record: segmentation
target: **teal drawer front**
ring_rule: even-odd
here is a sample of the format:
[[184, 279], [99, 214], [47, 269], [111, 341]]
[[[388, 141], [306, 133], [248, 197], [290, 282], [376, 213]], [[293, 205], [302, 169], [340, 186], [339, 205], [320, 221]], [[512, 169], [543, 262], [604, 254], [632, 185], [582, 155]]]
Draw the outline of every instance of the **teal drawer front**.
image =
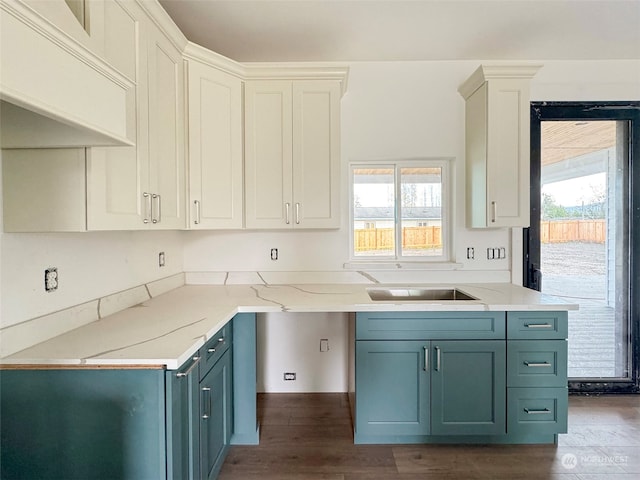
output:
[[525, 312], [507, 312], [507, 339], [566, 339], [568, 335], [568, 312], [564, 311], [529, 311]]
[[554, 434], [567, 432], [568, 396], [568, 388], [508, 388], [508, 395], [507, 406], [508, 410], [507, 419], [507, 430], [509, 434]]
[[507, 345], [507, 386], [512, 387], [567, 387], [567, 340], [508, 340]]
[[389, 340], [468, 339], [505, 339], [505, 312], [362, 312], [356, 314], [356, 340]]
[[201, 361], [200, 364], [200, 379], [201, 381], [204, 377], [215, 364], [218, 360], [228, 349], [231, 344], [232, 346], [232, 322], [229, 322], [214, 335], [200, 350]]

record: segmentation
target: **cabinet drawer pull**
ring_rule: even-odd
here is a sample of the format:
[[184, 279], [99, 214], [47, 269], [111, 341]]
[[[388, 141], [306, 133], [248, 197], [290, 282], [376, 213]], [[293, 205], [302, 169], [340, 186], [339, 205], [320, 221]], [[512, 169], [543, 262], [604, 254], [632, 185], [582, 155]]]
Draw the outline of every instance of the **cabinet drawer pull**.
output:
[[285, 221], [288, 226], [290, 223], [290, 203], [286, 202], [288, 203], [285, 203]]
[[524, 361], [524, 364], [528, 367], [551, 367], [552, 365], [548, 362], [532, 362]]
[[[206, 419], [210, 418], [211, 414], [211, 388], [207, 387], [204, 387], [201, 389], [203, 393], [203, 412], [202, 419]], [[204, 398], [206, 395], [207, 399], [205, 400]]]
[[200, 202], [199, 200], [195, 200], [194, 202], [195, 210], [195, 215], [194, 224], [196, 224], [196, 225], [200, 224], [201, 218], [201, 213]]
[[200, 356], [195, 356], [193, 357], [192, 358], [193, 362], [192, 364], [186, 371], [177, 373], [176, 376], [179, 378], [187, 377], [193, 370], [198, 364], [201, 358]]
[[295, 222], [296, 224], [300, 224], [300, 203], [296, 203], [295, 206]]
[[143, 195], [145, 207], [144, 205], [144, 216], [143, 221], [144, 225], [149, 223], [151, 218], [152, 202], [151, 194], [144, 192]]
[[550, 410], [548, 408], [540, 409], [532, 409], [524, 408], [524, 411], [528, 414], [545, 414], [550, 413]]
[[[223, 343], [225, 342], [225, 338], [223, 337], [221, 337], [217, 339], [218, 344]], [[214, 353], [216, 350], [216, 348], [214, 347], [208, 349], [208, 353]]]
[[424, 367], [423, 369], [425, 372], [428, 371], [429, 366], [428, 363], [428, 348], [427, 346], [423, 346], [424, 354]]
[[156, 205], [157, 205], [156, 209], [153, 208], [153, 204], [152, 202], [151, 215], [152, 219], [152, 223], [156, 224], [161, 222], [161, 195], [157, 194], [153, 194], [152, 199], [156, 201]]
[[440, 347], [435, 347], [436, 353], [436, 362], [435, 369], [436, 371], [440, 371], [441, 367], [441, 351]]
[[491, 203], [492, 211], [492, 215], [491, 222], [494, 223], [496, 222], [497, 216], [497, 202], [493, 201]]
[[524, 324], [525, 328], [553, 328], [553, 325], [548, 323], [545, 323], [541, 324]]

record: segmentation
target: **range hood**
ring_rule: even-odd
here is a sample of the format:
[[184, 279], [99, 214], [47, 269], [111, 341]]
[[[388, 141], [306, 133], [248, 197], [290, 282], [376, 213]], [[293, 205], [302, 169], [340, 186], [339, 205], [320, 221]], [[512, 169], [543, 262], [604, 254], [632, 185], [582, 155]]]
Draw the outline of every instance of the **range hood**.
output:
[[127, 102], [133, 91], [134, 85], [102, 59], [68, 36], [23, 3], [15, 0], [1, 0], [0, 9], [0, 147], [5, 148], [48, 148], [116, 145], [134, 145], [127, 135]]

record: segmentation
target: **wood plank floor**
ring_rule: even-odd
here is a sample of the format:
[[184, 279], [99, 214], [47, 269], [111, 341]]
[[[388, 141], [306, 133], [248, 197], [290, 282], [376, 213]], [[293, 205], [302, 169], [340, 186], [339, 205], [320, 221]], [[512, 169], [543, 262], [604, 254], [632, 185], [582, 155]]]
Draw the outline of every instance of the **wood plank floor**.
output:
[[533, 479], [576, 480], [634, 480], [640, 478], [640, 396], [609, 396], [569, 397], [569, 434], [561, 435], [558, 446], [539, 446], [385, 445], [354, 445], [347, 395], [342, 394], [261, 394], [258, 399], [261, 437], [259, 446], [233, 446], [220, 473], [220, 480], [446, 480], [459, 479], [526, 480]]

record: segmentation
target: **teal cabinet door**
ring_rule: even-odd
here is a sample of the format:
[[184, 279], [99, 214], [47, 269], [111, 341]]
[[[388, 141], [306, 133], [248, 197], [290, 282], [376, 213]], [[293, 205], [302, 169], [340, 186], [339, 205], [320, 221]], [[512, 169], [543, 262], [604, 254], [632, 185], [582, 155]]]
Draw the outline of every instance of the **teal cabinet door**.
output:
[[198, 364], [200, 360], [199, 355], [195, 357], [178, 370], [165, 372], [166, 380], [166, 387], [167, 469], [167, 480], [195, 480], [200, 479], [198, 455], [199, 450], [198, 385]]
[[505, 341], [484, 340], [480, 341], [432, 341], [431, 352], [433, 367], [431, 371], [431, 386], [432, 390], [431, 421], [433, 435], [497, 435], [506, 433], [506, 348]]
[[232, 425], [231, 394], [231, 381], [230, 354], [228, 350], [203, 378], [199, 385], [200, 407], [200, 454], [201, 478], [209, 480], [215, 479], [223, 463], [230, 442]]
[[429, 367], [428, 362], [429, 342], [415, 341], [356, 341], [356, 411], [355, 429], [357, 437], [371, 436], [416, 435], [429, 435]]

